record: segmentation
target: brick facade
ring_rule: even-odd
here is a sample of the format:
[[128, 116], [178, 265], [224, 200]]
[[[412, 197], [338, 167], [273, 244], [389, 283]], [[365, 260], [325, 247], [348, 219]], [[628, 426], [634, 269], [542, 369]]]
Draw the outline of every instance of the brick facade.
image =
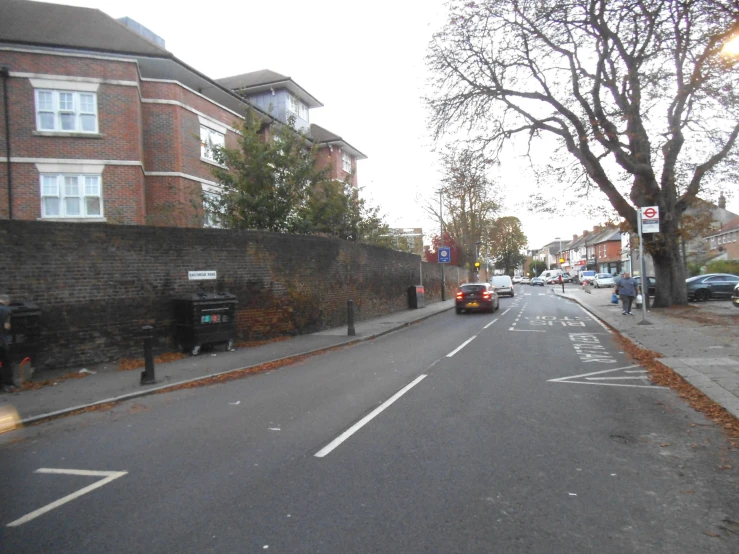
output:
[[[330, 167], [329, 174], [330, 178], [342, 181], [351, 175], [343, 170], [342, 152], [340, 148], [334, 146], [330, 147], [326, 146], [318, 149], [317, 156], [318, 168], [322, 169], [326, 167]], [[356, 158], [351, 155], [352, 172], [350, 182], [353, 188], [357, 189], [358, 185], [356, 166]]]
[[[37, 303], [42, 311], [43, 349], [35, 365], [50, 368], [63, 368], [141, 356], [140, 327], [149, 323], [156, 328], [158, 351], [174, 349], [172, 299], [179, 294], [195, 292], [200, 282], [209, 290], [227, 290], [238, 296], [238, 335], [240, 339], [259, 339], [306, 333], [346, 324], [346, 300], [355, 301], [357, 321], [407, 308], [407, 286], [418, 284], [422, 272], [428, 303], [440, 300], [440, 265], [421, 263], [419, 256], [329, 238], [220, 230], [48, 222], [13, 221], [1, 220], [0, 227], [0, 291]], [[188, 270], [217, 270], [218, 281], [187, 281]], [[450, 270], [446, 274], [447, 298], [453, 298], [457, 273]]]
[[[236, 146], [236, 134], [231, 130], [238, 118], [234, 113], [177, 83], [141, 79], [135, 60], [127, 61], [112, 57], [69, 55], [35, 52], [0, 51], [0, 63], [11, 68], [8, 86], [13, 184], [13, 219], [41, 219], [40, 176], [37, 163], [54, 164], [62, 168], [81, 160], [105, 165], [101, 175], [103, 216], [107, 222], [123, 224], [179, 225], [193, 227], [202, 227], [202, 184], [214, 184], [211, 164], [201, 159], [200, 116], [226, 127], [226, 145]], [[34, 88], [30, 79], [43, 79], [57, 82], [60, 91], [81, 79], [98, 83], [96, 94], [98, 134], [41, 132], [37, 130]], [[5, 155], [5, 118], [0, 109], [0, 190], [4, 192], [8, 189]], [[0, 194], [0, 219], [9, 215], [7, 194]], [[183, 211], [174, 215], [173, 207]]]

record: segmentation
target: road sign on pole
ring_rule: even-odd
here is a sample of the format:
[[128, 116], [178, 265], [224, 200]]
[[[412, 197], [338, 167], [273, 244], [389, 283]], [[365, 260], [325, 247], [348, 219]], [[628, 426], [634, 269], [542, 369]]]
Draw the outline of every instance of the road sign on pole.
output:
[[658, 206], [651, 206], [649, 207], [644, 207], [640, 209], [640, 215], [642, 227], [641, 233], [659, 233], [659, 210]]
[[450, 247], [446, 246], [440, 246], [438, 252], [438, 263], [450, 263], [451, 261], [450, 251]]
[[638, 229], [639, 245], [639, 251], [641, 266], [641, 278], [643, 302], [642, 303], [642, 321], [637, 325], [652, 325], [646, 318], [648, 298], [648, 279], [646, 273], [646, 264], [644, 256], [643, 237], [645, 224], [644, 211], [650, 211], [649, 215], [657, 218], [656, 222], [657, 226], [656, 231], [649, 232], [659, 232], [659, 228], [658, 207], [648, 207], [650, 208], [639, 209]]

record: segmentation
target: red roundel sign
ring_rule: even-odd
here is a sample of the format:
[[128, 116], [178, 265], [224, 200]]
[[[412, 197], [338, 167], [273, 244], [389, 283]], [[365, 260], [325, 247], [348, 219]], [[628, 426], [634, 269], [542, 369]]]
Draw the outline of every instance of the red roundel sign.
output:
[[649, 219], [654, 219], [657, 215], [657, 211], [653, 207], [649, 207], [644, 210], [643, 213], [644, 218]]

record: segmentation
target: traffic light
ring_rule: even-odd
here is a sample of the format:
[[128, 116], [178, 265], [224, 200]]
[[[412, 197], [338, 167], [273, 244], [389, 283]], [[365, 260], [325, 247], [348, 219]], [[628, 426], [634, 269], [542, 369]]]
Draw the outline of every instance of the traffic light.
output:
[[478, 272], [479, 272], [480, 266], [480, 262], [478, 261], [476, 261], [474, 265], [475, 265], [475, 271]]

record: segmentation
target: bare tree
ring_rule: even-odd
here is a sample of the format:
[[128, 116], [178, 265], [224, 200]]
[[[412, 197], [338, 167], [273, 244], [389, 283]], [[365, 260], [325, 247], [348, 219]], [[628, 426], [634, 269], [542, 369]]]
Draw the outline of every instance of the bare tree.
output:
[[483, 240], [486, 232], [490, 227], [499, 208], [499, 204], [495, 199], [495, 184], [488, 175], [490, 162], [482, 155], [467, 149], [459, 150], [451, 149], [441, 155], [443, 174], [441, 191], [443, 202], [443, 214], [439, 214], [437, 202], [427, 201], [424, 209], [437, 220], [443, 215], [445, 232], [454, 238], [459, 248], [459, 266], [467, 266], [469, 270], [477, 252], [476, 242]]
[[521, 145], [519, 137], [527, 141], [529, 150], [538, 146], [537, 138], [554, 137], [560, 150], [542, 163], [561, 170], [546, 172], [561, 180], [565, 171], [575, 168], [583, 189], [596, 186], [633, 230], [637, 228], [638, 207], [658, 205], [661, 213], [660, 233], [646, 236], [645, 243], [654, 260], [657, 280], [656, 307], [688, 302], [680, 253], [679, 224], [681, 214], [693, 203], [703, 186], [737, 169], [736, 137], [739, 132], [739, 104], [737, 100], [739, 64], [721, 54], [722, 47], [739, 27], [739, 3], [729, 0], [470, 0], [451, 2], [449, 22], [435, 36], [428, 53], [428, 64], [433, 73], [433, 95], [429, 100], [432, 125], [437, 138], [466, 129], [471, 141], [495, 158], [507, 144]]

